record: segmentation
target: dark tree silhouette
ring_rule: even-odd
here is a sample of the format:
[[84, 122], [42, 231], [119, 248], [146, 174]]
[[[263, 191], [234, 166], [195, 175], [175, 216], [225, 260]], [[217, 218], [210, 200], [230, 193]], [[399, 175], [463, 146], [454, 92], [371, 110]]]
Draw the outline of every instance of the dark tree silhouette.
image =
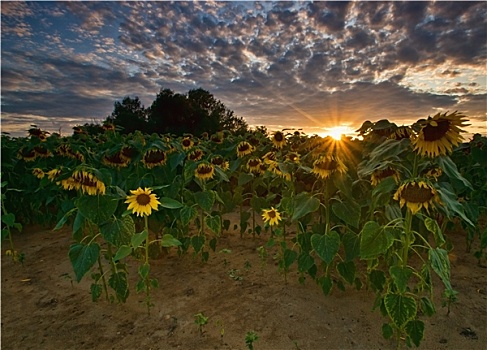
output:
[[114, 104], [114, 110], [111, 115], [107, 119], [107, 121], [123, 128], [121, 132], [127, 134], [139, 130], [143, 132], [148, 132], [149, 130], [147, 123], [147, 112], [138, 97], [133, 98], [126, 96], [121, 103], [117, 101]]

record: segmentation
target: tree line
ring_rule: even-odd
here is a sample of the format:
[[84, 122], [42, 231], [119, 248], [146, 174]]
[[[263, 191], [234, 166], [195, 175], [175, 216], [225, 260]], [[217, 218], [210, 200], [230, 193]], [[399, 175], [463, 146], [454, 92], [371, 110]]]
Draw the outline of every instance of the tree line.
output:
[[[227, 129], [237, 134], [248, 132], [248, 126], [243, 118], [235, 116], [234, 112], [228, 109], [221, 101], [216, 99], [212, 94], [201, 88], [191, 90], [186, 94], [176, 93], [169, 89], [162, 88], [149, 108], [144, 108], [139, 98], [127, 96], [121, 101], [115, 101], [113, 113], [103, 122], [114, 124], [121, 133], [127, 134], [139, 131], [149, 134], [155, 133], [164, 134], [173, 134], [178, 136], [188, 133], [198, 136], [206, 132], [210, 134]], [[82, 128], [91, 135], [102, 131], [101, 125], [87, 123]]]

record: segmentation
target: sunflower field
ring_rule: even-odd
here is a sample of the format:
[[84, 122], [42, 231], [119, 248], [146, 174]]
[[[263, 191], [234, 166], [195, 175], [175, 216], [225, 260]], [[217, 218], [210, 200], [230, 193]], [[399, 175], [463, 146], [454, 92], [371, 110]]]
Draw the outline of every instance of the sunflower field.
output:
[[[464, 143], [461, 129], [468, 121], [465, 115], [454, 111], [419, 120], [411, 126], [399, 126], [386, 120], [363, 123], [357, 139], [310, 136], [294, 130], [283, 130], [268, 134], [258, 129], [241, 136], [223, 131], [212, 135], [182, 136], [135, 133], [123, 136], [107, 123], [104, 134], [90, 136], [78, 127], [70, 138], [47, 133], [34, 126], [25, 139], [2, 135], [2, 240], [6, 255], [19, 262], [29, 258], [15, 249], [15, 234], [28, 224], [50, 225], [55, 230], [67, 225], [72, 228], [72, 245], [66, 248], [77, 282], [90, 275], [92, 301], [102, 298], [112, 302], [125, 302], [132, 290], [143, 295], [149, 314], [152, 305], [151, 294], [160, 284], [151, 274], [151, 260], [168, 250], [174, 250], [180, 255], [191, 254], [205, 262], [220, 244], [220, 236], [229, 232], [232, 224], [225, 214], [238, 212], [240, 221], [231, 228], [240, 232], [241, 238], [263, 236], [268, 240], [263, 249], [276, 248], [279, 252], [279, 271], [286, 278], [291, 268], [298, 271], [302, 284], [307, 277], [318, 284], [326, 295], [346, 288], [367, 289], [375, 292], [376, 297], [370, 304], [389, 320], [382, 325], [382, 336], [419, 347], [425, 331], [424, 316], [432, 316], [437, 311], [432, 296], [433, 288], [441, 288], [446, 306], [455, 301], [457, 293], [451, 285], [449, 255], [453, 248], [447, 235], [454, 225], [461, 225], [467, 233], [468, 244], [479, 239], [481, 248], [473, 253], [479, 260], [486, 259], [487, 237], [484, 219], [487, 207], [487, 138], [478, 134]], [[129, 285], [129, 264], [139, 268], [136, 286]], [[437, 274], [443, 285], [433, 285], [433, 274]]]

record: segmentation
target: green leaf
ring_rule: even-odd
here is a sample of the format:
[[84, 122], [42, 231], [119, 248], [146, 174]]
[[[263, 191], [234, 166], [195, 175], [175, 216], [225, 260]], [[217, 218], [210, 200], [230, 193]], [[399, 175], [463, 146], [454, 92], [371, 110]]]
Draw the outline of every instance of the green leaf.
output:
[[207, 191], [203, 192], [195, 192], [194, 195], [195, 200], [198, 205], [204, 210], [208, 212], [211, 212], [213, 206], [215, 201], [215, 193], [212, 191]]
[[205, 222], [212, 232], [218, 235], [221, 233], [221, 217], [218, 215], [214, 215], [216, 216], [206, 216], [205, 218]]
[[[77, 209], [75, 207], [67, 212], [66, 213], [58, 222], [54, 228], [53, 231], [58, 230], [62, 228], [69, 218]], [[2, 217], [2, 222], [3, 220], [3, 215]], [[7, 214], [10, 215], [14, 215], [12, 214]], [[11, 226], [10, 224], [9, 226]]]
[[102, 287], [100, 284], [94, 283], [92, 285], [91, 283], [90, 290], [91, 294], [92, 302], [95, 302], [101, 297], [102, 293]]
[[434, 305], [430, 299], [426, 297], [422, 297], [420, 300], [420, 308], [426, 316], [430, 317], [434, 315], [436, 311]]
[[250, 200], [250, 204], [252, 208], [256, 213], [260, 213], [263, 209], [269, 208], [270, 206], [266, 200], [267, 199], [257, 196], [253, 196]]
[[317, 234], [313, 234], [311, 238], [312, 247], [316, 252], [319, 257], [328, 265], [332, 262], [339, 249], [340, 243], [340, 237], [338, 233], [332, 230], [329, 234], [321, 235]]
[[394, 322], [396, 326], [401, 327], [407, 322], [412, 319], [416, 316], [417, 309], [416, 300], [412, 297], [401, 294], [391, 293], [387, 293], [384, 298], [384, 303], [388, 314]]
[[438, 193], [443, 204], [442, 208], [447, 212], [447, 217], [451, 219], [453, 218], [455, 214], [459, 216], [467, 223], [471, 226], [475, 227], [474, 223], [469, 219], [465, 213], [463, 205], [459, 202], [455, 193], [450, 184], [446, 183], [440, 183], [440, 189], [438, 189]]
[[80, 282], [82, 278], [91, 268], [97, 261], [100, 251], [100, 247], [97, 243], [93, 242], [93, 243], [86, 245], [78, 243], [71, 245], [69, 252], [69, 258], [73, 267], [76, 277], [77, 282]]
[[133, 248], [137, 248], [145, 241], [148, 236], [148, 231], [144, 229], [142, 232], [134, 234], [131, 238], [131, 244]]
[[180, 211], [180, 215], [181, 221], [183, 226], [187, 226], [197, 215], [197, 211], [196, 208], [187, 206], [184, 206]]
[[310, 256], [307, 252], [303, 252], [299, 255], [298, 260], [298, 271], [301, 272], [307, 272], [314, 264], [314, 260], [312, 256]]
[[97, 195], [99, 196], [83, 196], [76, 200], [75, 204], [76, 206], [85, 218], [98, 225], [102, 224], [109, 220], [115, 212], [117, 208], [118, 204], [118, 199], [112, 197], [107, 195], [103, 196]]
[[372, 270], [369, 275], [369, 280], [371, 284], [371, 286], [374, 292], [382, 292], [386, 281], [386, 277], [384, 272], [380, 270]]
[[411, 276], [413, 271], [409, 268], [407, 267], [403, 268], [398, 266], [391, 266], [389, 270], [389, 272], [396, 287], [403, 294], [406, 290], [409, 279]]
[[318, 284], [321, 286], [322, 290], [325, 295], [329, 295], [331, 291], [333, 284], [333, 282], [331, 278], [329, 277], [323, 277], [318, 280]]
[[83, 229], [85, 221], [84, 217], [79, 210], [78, 210], [75, 218], [73, 224], [73, 237], [75, 241], [80, 242], [82, 242], [81, 241], [83, 237]]
[[238, 186], [242, 186], [248, 183], [254, 179], [255, 178], [254, 175], [247, 173], [240, 173], [238, 179]]
[[284, 268], [287, 270], [292, 264], [296, 259], [298, 255], [294, 250], [286, 249], [285, 250], [283, 255], [284, 263]]
[[439, 248], [430, 249], [428, 255], [429, 261], [433, 269], [440, 278], [444, 284], [447, 289], [452, 290], [450, 279], [450, 264], [447, 251], [443, 249]]
[[1, 239], [2, 241], [8, 237], [9, 235], [9, 230], [5, 228], [6, 229], [2, 229], [1, 232]]
[[433, 233], [435, 240], [436, 244], [441, 247], [446, 243], [444, 242], [446, 242], [440, 227], [437, 221], [430, 218], [431, 217], [427, 217], [424, 221], [425, 226], [429, 232]]
[[345, 223], [353, 227], [357, 228], [359, 227], [360, 215], [361, 212], [360, 207], [355, 201], [349, 200], [345, 202], [337, 202], [332, 205], [332, 210], [335, 215]]
[[172, 235], [168, 234], [164, 234], [161, 240], [161, 245], [164, 247], [172, 247], [181, 246], [182, 244], [179, 240], [173, 237]]
[[360, 242], [359, 235], [358, 235], [352, 231], [349, 230], [342, 238], [342, 240], [345, 252], [345, 260], [347, 261], [351, 261], [353, 260], [360, 255]]
[[385, 228], [381, 226], [376, 222], [372, 221], [368, 221], [364, 226], [360, 234], [360, 255], [362, 259], [371, 259], [375, 258], [384, 253], [390, 248], [393, 243], [393, 235], [391, 229]]
[[466, 189], [467, 188], [473, 191], [473, 188], [469, 181], [462, 176], [458, 170], [457, 166], [456, 165], [451, 159], [449, 156], [440, 156], [438, 157], [437, 158], [438, 164], [446, 175], [451, 179], [455, 179], [456, 181], [460, 181]]
[[[9, 213], [1, 216], [1, 221], [9, 227], [13, 227], [13, 226], [15, 222], [15, 216], [13, 213]], [[66, 221], [65, 219], [64, 222]]]
[[341, 262], [337, 264], [337, 270], [342, 277], [347, 282], [351, 285], [353, 285], [355, 278], [355, 274], [356, 270], [355, 265], [353, 261], [349, 261], [347, 262]]
[[122, 245], [122, 247], [121, 245], [113, 258], [113, 259], [115, 262], [120, 260], [128, 256], [132, 253], [132, 249], [130, 246]]
[[131, 243], [131, 239], [135, 232], [135, 225], [133, 220], [131, 216], [126, 216], [121, 218], [112, 217], [106, 224], [100, 226], [100, 232], [102, 236], [106, 241], [115, 246], [119, 247], [122, 245], [128, 245]]
[[160, 198], [159, 199], [159, 203], [160, 201], [162, 207], [170, 209], [177, 209], [183, 207], [183, 204], [178, 201], [168, 197], [162, 197]]
[[129, 295], [129, 286], [127, 278], [127, 274], [124, 272], [120, 271], [111, 275], [108, 281], [109, 286], [116, 292], [117, 299], [121, 302], [125, 302]]
[[384, 323], [382, 326], [382, 334], [385, 339], [390, 339], [393, 335], [394, 332], [392, 327], [390, 324]]
[[293, 215], [291, 219], [292, 221], [297, 220], [301, 218], [310, 213], [314, 212], [318, 209], [320, 205], [320, 201], [315, 197], [311, 196], [310, 194], [305, 192], [300, 192], [294, 199], [292, 204], [294, 209], [292, 209]]
[[196, 253], [198, 253], [201, 249], [203, 246], [205, 241], [205, 237], [203, 236], [194, 236], [192, 237], [191, 238], [191, 244], [193, 247]]
[[139, 268], [138, 272], [140, 276], [142, 279], [146, 279], [149, 275], [150, 271], [150, 265], [147, 263], [143, 263]]
[[424, 328], [425, 326], [423, 321], [419, 320], [411, 320], [406, 324], [405, 328], [406, 332], [416, 346], [418, 348], [424, 335]]

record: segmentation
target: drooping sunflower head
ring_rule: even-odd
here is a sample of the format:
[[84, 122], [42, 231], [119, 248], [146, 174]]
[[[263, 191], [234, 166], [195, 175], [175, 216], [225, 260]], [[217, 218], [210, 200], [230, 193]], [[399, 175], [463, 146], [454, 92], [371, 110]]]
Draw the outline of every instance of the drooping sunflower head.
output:
[[103, 156], [102, 161], [104, 164], [110, 167], [116, 168], [120, 168], [127, 167], [130, 162], [130, 159], [123, 157], [121, 151], [111, 155], [108, 153]]
[[260, 163], [261, 165], [262, 161], [258, 158], [250, 158], [247, 163], [246, 165], [247, 169], [251, 172], [259, 172]]
[[71, 177], [73, 181], [79, 184], [74, 186], [75, 189], [81, 189], [83, 193], [94, 196], [99, 194], [104, 195], [106, 191], [105, 184], [94, 174], [90, 170], [84, 169], [76, 170], [74, 171]]
[[129, 204], [127, 209], [132, 210], [132, 214], [137, 214], [137, 216], [150, 216], [153, 210], [158, 210], [158, 205], [162, 204], [158, 200], [157, 196], [154, 194], [150, 188], [143, 189], [140, 187], [136, 190], [129, 190], [132, 194], [127, 197], [125, 203]]
[[215, 169], [213, 164], [207, 162], [203, 162], [199, 164], [195, 170], [195, 177], [205, 181], [213, 178], [213, 177], [215, 173]]
[[268, 152], [262, 157], [264, 163], [269, 164], [270, 164], [276, 161], [276, 153], [272, 151]]
[[24, 147], [23, 147], [18, 151], [17, 156], [17, 158], [20, 159], [24, 160], [26, 162], [30, 162], [35, 160], [37, 156], [37, 154], [34, 149], [28, 149]]
[[441, 201], [437, 191], [427, 180], [420, 179], [418, 180], [409, 180], [402, 184], [395, 193], [393, 198], [400, 202], [401, 209], [405, 204], [414, 216], [421, 208], [425, 208], [429, 213], [429, 207], [435, 203], [441, 203]]
[[300, 161], [300, 157], [299, 154], [295, 153], [296, 152], [291, 152], [286, 155], [286, 160], [290, 162], [297, 163], [301, 162]]
[[240, 158], [252, 153], [254, 151], [254, 147], [249, 143], [245, 141], [241, 141], [237, 146], [237, 157], [239, 157]]
[[194, 142], [190, 137], [186, 137], [182, 139], [181, 144], [182, 147], [185, 151], [190, 149], [194, 146]]
[[274, 207], [269, 208], [271, 209], [263, 209], [262, 213], [262, 217], [264, 221], [264, 223], [268, 224], [272, 226], [276, 225], [282, 220], [281, 215]]
[[458, 112], [454, 112], [448, 115], [447, 113], [441, 114], [439, 113], [432, 117], [430, 117], [426, 120], [421, 120], [416, 123], [420, 126], [419, 134], [412, 141], [412, 145], [417, 153], [423, 156], [427, 156], [431, 158], [451, 153], [454, 147], [458, 146], [463, 139], [462, 135], [459, 134], [464, 131], [459, 128], [470, 125], [465, 123], [468, 121], [466, 116]]
[[275, 147], [279, 149], [283, 147], [286, 143], [286, 139], [284, 133], [281, 131], [275, 131], [272, 135], [272, 136], [271, 140]]
[[120, 153], [120, 157], [125, 160], [130, 162], [132, 160], [136, 153], [137, 152], [135, 148], [133, 147], [128, 146], [124, 146], [121, 151]]
[[39, 179], [40, 179], [44, 178], [45, 174], [43, 170], [39, 168], [35, 168], [32, 170], [32, 174], [38, 178]]
[[432, 168], [425, 169], [423, 172], [424, 175], [423, 176], [427, 178], [432, 178], [436, 181], [443, 173], [442, 169], [438, 167], [430, 167]]
[[61, 174], [61, 169], [57, 168], [55, 168], [47, 172], [48, 179], [51, 181], [55, 181], [57, 177]]
[[142, 162], [146, 168], [151, 169], [157, 166], [161, 166], [165, 164], [167, 160], [167, 156], [165, 152], [162, 150], [155, 148], [146, 151], [141, 161], [143, 161]]
[[334, 173], [338, 172], [340, 173], [344, 173], [347, 171], [347, 167], [345, 165], [338, 157], [332, 156], [321, 156], [320, 158], [314, 161], [313, 166], [312, 173], [314, 173], [320, 177], [325, 179], [330, 177]]
[[377, 186], [382, 180], [391, 176], [392, 176], [397, 184], [400, 180], [400, 174], [397, 170], [390, 167], [386, 167], [388, 168], [375, 170], [374, 171], [371, 176], [371, 183], [373, 186]]
[[189, 153], [187, 158], [190, 160], [197, 161], [201, 160], [204, 154], [202, 150], [198, 148]]
[[42, 146], [36, 146], [35, 145], [34, 150], [36, 154], [36, 155], [42, 158], [47, 158], [53, 155], [52, 154], [48, 149], [47, 149]]
[[394, 139], [399, 141], [403, 139], [412, 137], [414, 134], [414, 133], [413, 129], [409, 126], [401, 126], [396, 129], [392, 133], [389, 137], [390, 139]]
[[211, 137], [211, 140], [213, 143], [220, 144], [223, 142], [223, 138], [224, 138], [223, 132], [219, 132], [215, 134], [214, 133]]
[[217, 155], [217, 156], [212, 157], [211, 162], [214, 166], [218, 166], [219, 167], [223, 170], [225, 171], [229, 169], [229, 162], [225, 160], [220, 156]]

